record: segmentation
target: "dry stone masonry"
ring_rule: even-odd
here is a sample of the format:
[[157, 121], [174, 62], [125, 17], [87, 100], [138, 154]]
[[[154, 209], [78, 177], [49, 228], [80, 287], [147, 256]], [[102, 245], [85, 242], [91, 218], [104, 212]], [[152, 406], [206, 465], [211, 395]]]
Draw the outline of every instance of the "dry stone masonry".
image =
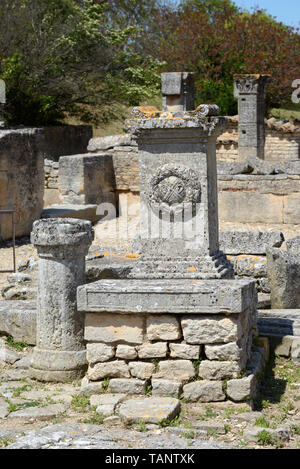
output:
[[[126, 123], [138, 145], [141, 185], [141, 228], [139, 238], [141, 255], [134, 265], [127, 280], [102, 280], [79, 287], [77, 295], [78, 309], [85, 317], [85, 336], [89, 366], [83, 386], [108, 380], [108, 392], [135, 394], [145, 394], [150, 389], [153, 395], [183, 396], [188, 400], [206, 402], [221, 401], [227, 398], [238, 401], [252, 400], [255, 390], [255, 378], [262, 356], [252, 354], [252, 337], [256, 330], [255, 312], [257, 299], [254, 281], [232, 279], [232, 267], [219, 248], [215, 139], [227, 120], [216, 116], [217, 110], [215, 106], [202, 107], [194, 111], [170, 114], [159, 113], [154, 117], [137, 117]], [[193, 230], [179, 230], [191, 226], [197, 227]]]

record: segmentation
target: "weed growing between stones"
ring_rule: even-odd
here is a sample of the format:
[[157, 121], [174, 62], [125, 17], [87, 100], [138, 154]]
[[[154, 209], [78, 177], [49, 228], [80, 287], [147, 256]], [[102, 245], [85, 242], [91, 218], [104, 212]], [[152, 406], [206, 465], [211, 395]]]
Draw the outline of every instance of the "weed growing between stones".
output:
[[281, 447], [281, 442], [276, 439], [273, 438], [271, 434], [267, 431], [265, 430], [263, 430], [257, 434], [257, 443], [262, 446], [276, 446], [277, 448]]
[[7, 345], [16, 350], [17, 351], [23, 351], [24, 348], [29, 347], [31, 346], [25, 342], [15, 342], [12, 336], [8, 335], [6, 339], [7, 339]]
[[78, 395], [73, 395], [72, 398], [71, 405], [74, 410], [82, 413], [86, 411], [90, 404], [89, 398], [86, 396], [82, 394]]

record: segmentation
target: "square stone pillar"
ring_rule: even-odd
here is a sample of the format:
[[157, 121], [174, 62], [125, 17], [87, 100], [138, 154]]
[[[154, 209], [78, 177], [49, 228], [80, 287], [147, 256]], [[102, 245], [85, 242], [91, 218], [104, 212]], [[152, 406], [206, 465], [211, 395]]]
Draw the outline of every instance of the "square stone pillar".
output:
[[265, 104], [266, 86], [270, 79], [269, 75], [250, 74], [234, 75], [234, 95], [238, 100], [239, 128], [239, 159], [244, 160], [249, 156], [253, 156], [264, 159], [265, 133]]
[[161, 73], [162, 95], [163, 95], [162, 102], [162, 107], [163, 111], [177, 112], [182, 111], [189, 111], [194, 109], [194, 78], [193, 73], [187, 72], [172, 72], [168, 73]]
[[198, 117], [196, 110], [192, 113], [187, 113], [181, 118], [173, 118], [135, 119], [127, 122], [127, 126], [133, 134], [138, 144], [140, 168], [140, 192], [141, 208], [139, 241], [142, 254], [131, 274], [136, 278], [219, 278], [231, 276], [231, 271], [224, 255], [219, 250], [218, 207], [216, 160], [216, 137], [223, 129], [226, 119], [222, 117]]

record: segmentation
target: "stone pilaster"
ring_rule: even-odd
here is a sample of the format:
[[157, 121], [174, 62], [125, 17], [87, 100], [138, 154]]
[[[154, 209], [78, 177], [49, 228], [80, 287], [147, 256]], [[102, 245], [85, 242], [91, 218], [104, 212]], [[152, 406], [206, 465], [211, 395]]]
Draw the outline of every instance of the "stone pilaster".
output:
[[239, 128], [239, 159], [242, 160], [249, 156], [253, 156], [264, 159], [265, 135], [265, 125], [264, 121], [265, 115], [265, 105], [266, 85], [270, 79], [270, 75], [248, 74], [234, 76], [234, 95], [238, 100]]
[[141, 206], [139, 243], [142, 254], [131, 275], [135, 278], [221, 278], [231, 275], [228, 263], [219, 249], [219, 243], [216, 156], [216, 138], [226, 123], [226, 119], [222, 117], [197, 117], [197, 110], [172, 119], [159, 118], [130, 120], [127, 124], [138, 144], [140, 168], [140, 200]]
[[0, 128], [5, 126], [4, 115], [3, 117], [4, 110], [4, 106], [6, 102], [6, 86], [4, 80], [0, 80]]
[[72, 219], [49, 219], [36, 221], [33, 225], [33, 230], [31, 234], [31, 241], [38, 250], [39, 260], [39, 275], [37, 317], [37, 345], [34, 350], [30, 372], [33, 378], [43, 381], [51, 381], [62, 382], [67, 380], [80, 378], [86, 370], [86, 353], [84, 341], [84, 317], [78, 314], [76, 302], [76, 291], [78, 286], [85, 283], [85, 258], [94, 235], [90, 222]]
[[168, 73], [161, 73], [162, 93], [162, 109], [165, 111], [176, 112], [185, 111], [189, 111], [194, 109], [194, 80], [193, 73], [187, 72], [172, 72]]

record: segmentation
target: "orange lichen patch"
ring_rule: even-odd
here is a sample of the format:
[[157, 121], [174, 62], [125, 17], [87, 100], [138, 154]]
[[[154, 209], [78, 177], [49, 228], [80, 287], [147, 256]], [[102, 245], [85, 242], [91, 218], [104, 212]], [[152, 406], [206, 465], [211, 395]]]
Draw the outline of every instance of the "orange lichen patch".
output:
[[138, 109], [141, 113], [143, 113], [145, 117], [150, 118], [155, 117], [158, 112], [159, 114], [159, 110], [154, 106], [139, 106]]
[[108, 252], [103, 252], [103, 256], [105, 257], [110, 256], [116, 256], [117, 254], [118, 253]]
[[140, 254], [134, 253], [128, 253], [124, 256], [127, 258], [136, 259], [140, 257]]
[[192, 266], [193, 267], [189, 267], [189, 271], [191, 272], [195, 272], [197, 270], [196, 267]]

